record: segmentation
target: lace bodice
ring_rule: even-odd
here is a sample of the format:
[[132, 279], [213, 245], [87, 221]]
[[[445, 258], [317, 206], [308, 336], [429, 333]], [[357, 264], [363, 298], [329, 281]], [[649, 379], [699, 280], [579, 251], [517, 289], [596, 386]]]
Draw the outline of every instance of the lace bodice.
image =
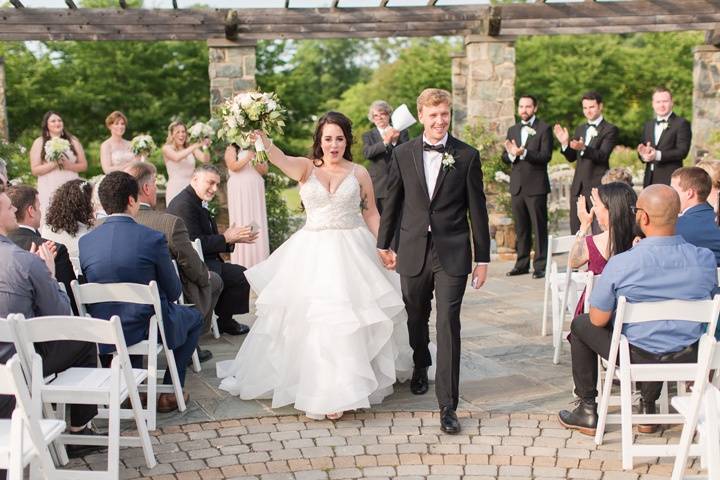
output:
[[313, 170], [305, 183], [301, 186], [299, 193], [306, 211], [306, 223], [304, 228], [311, 230], [348, 229], [357, 228], [366, 225], [360, 212], [360, 186], [353, 169], [341, 182], [334, 192], [329, 192], [317, 178]]

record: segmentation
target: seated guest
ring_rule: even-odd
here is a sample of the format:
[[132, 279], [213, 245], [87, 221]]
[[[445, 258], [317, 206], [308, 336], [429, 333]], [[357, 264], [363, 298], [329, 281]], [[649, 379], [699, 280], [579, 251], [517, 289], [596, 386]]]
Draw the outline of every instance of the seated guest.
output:
[[[13, 313], [23, 314], [27, 318], [52, 315], [72, 315], [69, 299], [61, 289], [54, 277], [55, 269], [51, 243], [37, 243], [27, 251], [20, 248], [8, 239], [8, 235], [17, 229], [16, 210], [8, 196], [0, 189], [0, 262], [3, 266], [0, 270], [0, 317], [4, 318]], [[41, 342], [34, 346], [43, 360], [43, 375], [47, 376], [59, 373], [71, 367], [95, 367], [97, 360], [96, 344], [72, 341]], [[97, 413], [96, 405], [70, 405], [70, 432], [84, 435], [93, 434], [90, 423]], [[14, 397], [2, 395], [0, 399], [0, 418], [10, 418], [14, 407]], [[4, 364], [15, 354], [14, 344], [0, 342], [0, 362]], [[67, 452], [73, 456], [79, 456], [99, 447], [70, 445]]]
[[[87, 281], [91, 283], [135, 283], [148, 285], [151, 281], [156, 281], [159, 289], [165, 334], [169, 348], [173, 351], [181, 384], [184, 385], [186, 370], [202, 329], [202, 315], [197, 309], [172, 303], [180, 297], [181, 284], [172, 262], [166, 241], [162, 233], [139, 224], [134, 219], [140, 207], [138, 199], [138, 182], [130, 175], [119, 170], [107, 175], [100, 185], [99, 198], [108, 216], [103, 223], [80, 238], [80, 262]], [[148, 324], [153, 311], [152, 305], [105, 303], [87, 306], [92, 317], [109, 319], [113, 314], [120, 317], [126, 342], [130, 346], [148, 338]], [[177, 409], [177, 400], [174, 394], [165, 393], [160, 395], [157, 406], [159, 412], [168, 412]], [[169, 369], [165, 373], [164, 384], [172, 384]], [[134, 364], [139, 359], [133, 357]]]
[[[19, 185], [8, 188], [7, 193], [16, 211], [16, 216], [18, 224], [18, 228], [8, 233], [8, 238], [21, 248], [29, 251], [33, 246], [37, 247], [50, 240], [42, 237], [38, 231], [41, 224], [41, 216], [39, 196], [38, 191], [33, 187], [25, 185]], [[77, 309], [74, 302], [70, 285], [76, 278], [67, 247], [61, 243], [54, 242], [56, 250], [54, 263], [55, 267], [55, 276], [59, 282], [63, 283], [70, 298], [73, 311], [77, 315]]]
[[[610, 257], [630, 249], [634, 240], [636, 231], [635, 220], [632, 215], [631, 210], [637, 200], [637, 196], [632, 188], [624, 183], [612, 182], [592, 189], [592, 209], [587, 213], [584, 196], [580, 195], [578, 199], [578, 217], [580, 221], [580, 227], [576, 235], [575, 243], [570, 252], [570, 267], [577, 269], [587, 264], [587, 270], [596, 275], [600, 275]], [[596, 235], [589, 235], [593, 221], [597, 221], [603, 232]], [[585, 293], [583, 293], [576, 307], [575, 316], [583, 312]]]
[[95, 218], [92, 201], [93, 187], [88, 181], [81, 179], [67, 181], [57, 189], [50, 202], [48, 210], [45, 214], [45, 224], [42, 231], [44, 237], [67, 246], [70, 257], [79, 257], [78, 240], [94, 226]]
[[720, 229], [715, 222], [715, 214], [707, 200], [712, 187], [711, 177], [702, 169], [698, 167], [683, 167], [674, 171], [671, 177], [671, 185], [680, 196], [681, 213], [677, 221], [676, 232], [688, 242], [699, 247], [709, 248], [715, 255], [717, 265], [720, 266]]
[[219, 235], [217, 223], [205, 205], [212, 200], [216, 193], [221, 180], [220, 172], [214, 166], [206, 164], [198, 167], [193, 173], [190, 185], [179, 192], [168, 205], [167, 212], [183, 219], [187, 227], [191, 239], [200, 238], [205, 262], [210, 270], [221, 276], [223, 283], [223, 289], [214, 312], [218, 315], [218, 327], [220, 332], [232, 335], [240, 335], [249, 332], [249, 327], [235, 322], [232, 316], [249, 312], [249, 295], [250, 287], [244, 275], [245, 267], [224, 261], [220, 254], [232, 252], [236, 243], [253, 243], [259, 234], [252, 232], [250, 227], [231, 226]]
[[628, 168], [622, 167], [614, 167], [605, 172], [605, 173], [601, 179], [601, 184], [606, 184], [616, 182], [627, 184], [631, 187], [633, 186], [633, 179], [632, 174]]
[[720, 161], [709, 158], [700, 161], [695, 166], [703, 169], [709, 174], [712, 180], [712, 188], [708, 198], [708, 203], [712, 206], [717, 218], [718, 209], [720, 202]]
[[[186, 302], [195, 306], [204, 316], [204, 332], [209, 331], [214, 308], [216, 304], [222, 289], [222, 281], [218, 274], [209, 271], [193, 247], [183, 220], [173, 215], [154, 210], [157, 200], [156, 168], [151, 162], [138, 162], [132, 163], [124, 169], [138, 181], [140, 208], [135, 219], [138, 223], [163, 233], [168, 244], [172, 258], [176, 261], [183, 286], [183, 292]], [[200, 361], [206, 361], [213, 357], [209, 350], [199, 350]]]
[[[559, 414], [559, 420], [565, 427], [578, 430], [583, 434], [594, 435], [597, 423], [597, 355], [608, 358], [612, 333], [611, 323], [619, 296], [625, 296], [630, 303], [671, 300], [699, 300], [711, 298], [717, 286], [716, 264], [714, 255], [707, 249], [694, 246], [675, 233], [675, 227], [680, 209], [680, 201], [674, 190], [665, 184], [650, 185], [641, 193], [634, 210], [637, 224], [646, 237], [630, 250], [614, 256], [610, 259], [592, 292], [590, 300], [590, 313], [577, 316], [571, 324], [571, 351], [573, 379], [579, 403], [573, 411], [562, 410]], [[705, 325], [692, 322], [668, 319], [623, 326], [623, 332], [630, 344], [630, 358], [632, 363], [683, 363], [697, 361], [697, 342], [704, 331]], [[660, 395], [662, 382], [643, 382], [638, 384], [641, 395], [641, 413], [654, 414], [656, 401]], [[639, 425], [638, 430], [642, 433], [654, 433], [658, 425]]]

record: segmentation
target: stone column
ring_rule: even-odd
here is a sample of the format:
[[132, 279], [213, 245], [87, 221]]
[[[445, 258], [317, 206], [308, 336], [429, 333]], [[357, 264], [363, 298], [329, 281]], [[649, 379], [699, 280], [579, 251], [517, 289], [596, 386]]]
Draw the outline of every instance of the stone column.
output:
[[9, 137], [7, 117], [6, 100], [5, 71], [4, 68], [4, 61], [3, 57], [0, 57], [0, 140], [8, 141]]
[[487, 123], [489, 129], [501, 137], [505, 136], [507, 129], [515, 123], [515, 51], [513, 39], [471, 35], [465, 38], [465, 51], [464, 58], [460, 56], [453, 58], [453, 70], [452, 75], [454, 95], [461, 97], [454, 100], [454, 106], [459, 110], [454, 116], [455, 124], [452, 132], [459, 134], [467, 123], [471, 123], [476, 120], [481, 120]]
[[241, 92], [252, 90], [256, 88], [255, 75], [256, 56], [255, 49], [256, 41], [232, 41], [222, 38], [222, 39], [208, 39], [209, 57], [209, 75], [211, 92], [210, 99], [211, 109], [222, 103], [225, 98]]
[[704, 45], [694, 48], [693, 87], [693, 93], [692, 146], [690, 154], [694, 162], [712, 149], [720, 150], [720, 144], [711, 145], [714, 134], [716, 141], [720, 142], [720, 130], [716, 127], [720, 114], [720, 48], [710, 45]]

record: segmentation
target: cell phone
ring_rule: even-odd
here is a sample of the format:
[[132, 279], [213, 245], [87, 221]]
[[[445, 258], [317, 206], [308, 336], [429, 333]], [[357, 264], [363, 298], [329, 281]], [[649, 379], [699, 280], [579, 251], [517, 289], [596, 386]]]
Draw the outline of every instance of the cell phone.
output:
[[254, 221], [252, 221], [248, 226], [250, 227], [251, 233], [256, 233], [260, 230], [260, 226]]

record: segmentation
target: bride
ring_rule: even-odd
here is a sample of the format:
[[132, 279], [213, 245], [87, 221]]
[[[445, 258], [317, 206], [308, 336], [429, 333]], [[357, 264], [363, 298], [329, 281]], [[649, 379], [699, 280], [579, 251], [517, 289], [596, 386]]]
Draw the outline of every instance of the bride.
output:
[[271, 162], [301, 185], [299, 191], [306, 213], [306, 224], [263, 262], [247, 270], [245, 275], [258, 297], [256, 303], [257, 319], [234, 360], [218, 363], [218, 376], [223, 378], [220, 388], [245, 399], [272, 398], [272, 408], [292, 404], [312, 419], [339, 419], [344, 411], [368, 407], [392, 393], [395, 381], [409, 378], [413, 365], [399, 278], [395, 272], [385, 270], [377, 256], [375, 246], [380, 217], [376, 208], [370, 176], [364, 167], [352, 163], [351, 145], [353, 140], [350, 120], [341, 113], [328, 112], [319, 119], [314, 135], [311, 158], [287, 156], [260, 133]]

